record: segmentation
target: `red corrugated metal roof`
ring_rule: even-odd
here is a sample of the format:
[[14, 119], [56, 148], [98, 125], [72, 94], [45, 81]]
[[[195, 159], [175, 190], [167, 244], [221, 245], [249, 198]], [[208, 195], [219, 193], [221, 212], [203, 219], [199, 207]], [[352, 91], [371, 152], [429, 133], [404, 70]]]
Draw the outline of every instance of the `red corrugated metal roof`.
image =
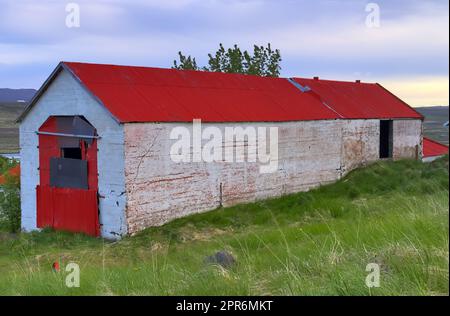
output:
[[169, 69], [65, 62], [64, 64], [104, 105], [120, 122], [184, 122], [199, 118], [206, 122], [218, 122], [285, 121], [333, 119], [340, 117], [323, 104], [314, 93], [302, 93], [292, 84], [288, 80], [281, 78], [269, 78], [247, 75], [197, 71], [184, 71]]
[[[119, 122], [188, 122], [198, 118], [206, 122], [250, 122], [265, 121], [269, 122], [286, 121], [319, 120], [344, 118], [351, 119], [410, 118], [424, 119], [421, 115], [395, 96], [378, 84], [295, 78], [294, 80], [283, 78], [271, 78], [248, 75], [142, 67], [68, 62], [62, 62], [53, 72], [18, 119], [22, 120], [62, 69], [67, 69], [104, 105]], [[302, 86], [307, 86], [313, 90], [302, 92]]]
[[423, 156], [424, 158], [428, 157], [439, 156], [443, 155], [448, 154], [449, 150], [448, 146], [445, 145], [428, 138], [424, 137], [423, 140]]
[[308, 86], [313, 92], [317, 93], [324, 102], [338, 113], [344, 118], [352, 119], [387, 118], [414, 118], [423, 119], [422, 115], [417, 112], [401, 100], [380, 85], [376, 83], [348, 82], [317, 79], [294, 78], [295, 81], [303, 86]]

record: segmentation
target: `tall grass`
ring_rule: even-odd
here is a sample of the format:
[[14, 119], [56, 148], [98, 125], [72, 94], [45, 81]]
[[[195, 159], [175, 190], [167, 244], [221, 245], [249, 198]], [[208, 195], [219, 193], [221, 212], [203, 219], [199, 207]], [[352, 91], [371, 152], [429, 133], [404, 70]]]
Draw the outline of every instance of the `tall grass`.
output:
[[[337, 183], [306, 192], [260, 202], [221, 209], [180, 219], [160, 227], [148, 229], [135, 236], [113, 243], [80, 235], [49, 231], [0, 237], [0, 294], [31, 295], [221, 295], [449, 295], [448, 231], [448, 158], [428, 164], [413, 161], [381, 162], [364, 169], [353, 172]], [[77, 262], [81, 269], [81, 283], [79, 288], [67, 288], [64, 282], [65, 272], [54, 273], [50, 265], [57, 260], [61, 262], [61, 267], [72, 261]], [[205, 257], [223, 249], [233, 253], [238, 263], [230, 269], [204, 263]], [[365, 283], [367, 263], [377, 263], [381, 268], [380, 288], [368, 288]]]

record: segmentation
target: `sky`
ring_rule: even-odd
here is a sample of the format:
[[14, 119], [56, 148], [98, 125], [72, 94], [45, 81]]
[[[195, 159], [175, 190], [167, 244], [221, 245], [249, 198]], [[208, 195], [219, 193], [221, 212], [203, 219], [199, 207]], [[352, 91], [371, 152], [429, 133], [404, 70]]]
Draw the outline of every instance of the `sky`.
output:
[[[229, 46], [236, 44], [243, 49], [252, 49], [253, 44], [264, 45], [270, 42], [273, 48], [281, 49], [281, 75], [285, 77], [318, 77], [326, 79], [378, 82], [413, 106], [449, 105], [449, 6], [447, 1], [417, 0], [372, 1], [354, 0], [318, 0], [314, 1], [288, 0], [87, 0], [70, 1], [50, 0], [0, 0], [0, 87], [17, 88], [39, 88], [60, 60], [160, 67], [171, 67], [178, 51], [194, 56], [200, 65], [207, 64], [207, 54], [215, 51], [220, 43]], [[74, 26], [72, 3], [79, 7], [79, 25]]]

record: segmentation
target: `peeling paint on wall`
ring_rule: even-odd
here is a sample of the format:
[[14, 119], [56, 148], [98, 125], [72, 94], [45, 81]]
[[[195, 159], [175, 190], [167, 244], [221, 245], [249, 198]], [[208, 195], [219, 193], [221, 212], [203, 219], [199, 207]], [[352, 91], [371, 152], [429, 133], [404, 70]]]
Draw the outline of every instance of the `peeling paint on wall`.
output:
[[396, 159], [408, 158], [417, 159], [421, 159], [422, 155], [422, 121], [418, 120], [395, 120], [393, 123], [393, 136], [394, 140], [393, 147], [393, 158]]
[[[240, 123], [233, 126], [260, 126], [264, 127], [279, 126], [279, 167], [277, 173], [260, 174], [258, 164], [249, 162], [237, 163], [214, 162], [210, 163], [174, 163], [169, 157], [170, 147], [173, 142], [169, 137], [171, 129], [182, 125], [190, 130], [191, 124], [167, 124], [141, 123], [125, 124], [125, 171], [127, 198], [126, 214], [129, 232], [134, 233], [146, 227], [161, 225], [168, 221], [188, 214], [210, 210], [222, 205], [227, 206], [307, 190], [317, 186], [335, 181], [349, 171], [357, 167], [377, 160], [379, 155], [379, 120], [327, 120], [278, 123]], [[398, 156], [404, 155], [400, 150], [406, 141], [399, 130], [394, 137]], [[420, 128], [420, 120], [407, 120], [408, 124], [396, 124]], [[411, 143], [420, 144], [420, 138], [417, 134], [406, 136]], [[226, 124], [204, 124], [205, 128], [211, 125], [217, 126], [223, 131]]]
[[343, 124], [342, 134], [343, 142], [341, 157], [342, 157], [342, 170], [343, 174], [356, 168], [365, 165], [378, 159], [379, 157], [379, 142], [380, 132], [379, 128], [380, 122], [379, 120], [345, 120]]

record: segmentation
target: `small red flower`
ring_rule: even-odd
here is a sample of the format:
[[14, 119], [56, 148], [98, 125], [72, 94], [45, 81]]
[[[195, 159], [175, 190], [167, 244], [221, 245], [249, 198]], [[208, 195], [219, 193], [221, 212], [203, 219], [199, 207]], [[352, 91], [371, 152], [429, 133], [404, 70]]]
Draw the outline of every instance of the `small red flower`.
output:
[[52, 270], [55, 272], [59, 272], [60, 270], [59, 262], [55, 261], [52, 265]]

